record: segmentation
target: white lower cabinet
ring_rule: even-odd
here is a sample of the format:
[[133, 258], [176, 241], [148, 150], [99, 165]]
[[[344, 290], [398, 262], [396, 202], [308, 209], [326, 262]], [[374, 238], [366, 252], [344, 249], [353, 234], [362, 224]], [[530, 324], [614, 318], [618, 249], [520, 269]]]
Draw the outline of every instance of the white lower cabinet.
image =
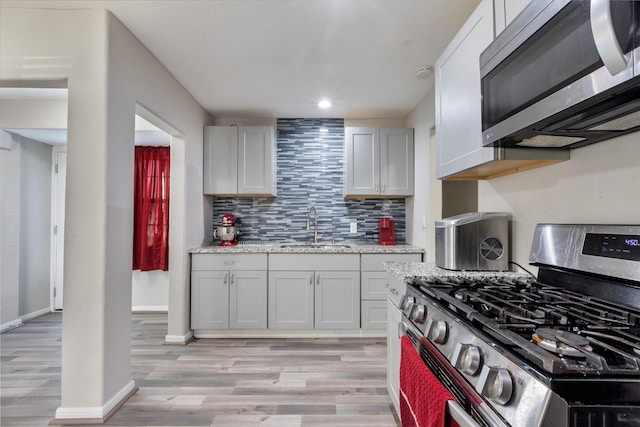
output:
[[314, 329], [314, 306], [315, 280], [312, 272], [298, 271], [270, 271], [269, 275], [268, 298], [268, 327], [275, 329]]
[[360, 327], [360, 292], [359, 273], [346, 271], [270, 271], [269, 276], [269, 328], [278, 329], [356, 329]]
[[273, 254], [269, 258], [268, 327], [276, 329], [360, 329], [360, 291], [359, 254]]
[[400, 339], [398, 335], [398, 325], [401, 320], [401, 311], [391, 300], [387, 300], [388, 321], [387, 324], [387, 390], [397, 414], [400, 416], [399, 398], [400, 382]]
[[314, 325], [316, 329], [356, 329], [360, 327], [360, 276], [358, 271], [322, 271], [316, 272], [315, 309]]
[[267, 254], [192, 254], [191, 288], [191, 329], [265, 329], [267, 325]]
[[[405, 262], [422, 262], [422, 254], [362, 254], [361, 263], [361, 281], [362, 287], [361, 320], [362, 329], [375, 329], [384, 330], [387, 325], [387, 306], [386, 301], [390, 292], [399, 294], [401, 284], [383, 269], [383, 263], [388, 261]], [[393, 288], [390, 284], [394, 284]]]
[[229, 292], [229, 288], [225, 281], [229, 271], [192, 271], [191, 276], [191, 329], [227, 329], [229, 326], [229, 310], [228, 306]]
[[422, 254], [273, 254], [193, 253], [191, 260], [191, 327], [198, 336], [224, 333], [222, 330], [241, 329], [250, 334], [252, 330], [268, 329], [281, 330], [369, 330], [376, 334], [384, 334], [393, 322], [396, 328], [398, 322], [390, 318], [388, 299], [397, 306], [404, 291], [404, 284], [384, 270], [383, 263], [387, 261], [410, 262], [422, 262]]

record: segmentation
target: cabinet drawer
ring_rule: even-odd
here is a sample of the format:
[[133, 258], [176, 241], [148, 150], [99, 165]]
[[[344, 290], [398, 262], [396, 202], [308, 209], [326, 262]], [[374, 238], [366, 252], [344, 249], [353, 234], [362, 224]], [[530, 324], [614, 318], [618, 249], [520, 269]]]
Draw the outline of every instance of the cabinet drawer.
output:
[[191, 268], [193, 271], [206, 270], [267, 270], [267, 254], [192, 254], [192, 263]]
[[401, 262], [422, 262], [422, 254], [418, 253], [414, 254], [363, 254], [361, 260], [361, 271], [386, 271], [383, 267], [383, 263], [388, 261]]
[[360, 255], [356, 254], [271, 254], [269, 257], [269, 270], [286, 271], [301, 271], [305, 270], [316, 271], [320, 270], [339, 271], [359, 271], [360, 267]]

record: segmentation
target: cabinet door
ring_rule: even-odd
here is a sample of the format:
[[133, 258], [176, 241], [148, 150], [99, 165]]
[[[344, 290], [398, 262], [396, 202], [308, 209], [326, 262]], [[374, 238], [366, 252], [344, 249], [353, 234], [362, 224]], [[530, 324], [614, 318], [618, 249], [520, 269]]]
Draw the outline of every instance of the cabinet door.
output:
[[204, 128], [203, 167], [204, 169], [203, 174], [204, 178], [203, 189], [204, 194], [236, 194], [238, 190], [237, 178], [238, 174], [237, 166], [238, 162], [237, 142], [238, 136], [238, 131], [236, 126], [209, 126]]
[[229, 282], [230, 293], [229, 304], [229, 327], [232, 329], [267, 329], [267, 271], [231, 271]]
[[443, 178], [490, 161], [494, 159], [494, 148], [483, 146], [481, 123], [481, 97], [479, 59], [480, 53], [490, 44], [494, 37], [493, 16], [493, 0], [483, 0], [437, 61], [435, 73], [436, 85], [436, 178]]
[[348, 127], [345, 129], [344, 180], [344, 195], [378, 195], [380, 192], [380, 155], [379, 130], [374, 128], [358, 128]]
[[532, 0], [494, 0], [495, 26], [496, 35], [502, 32], [513, 20]]
[[387, 300], [370, 300], [368, 301], [362, 301], [361, 312], [361, 329], [378, 329], [385, 330], [387, 327]]
[[380, 192], [382, 196], [409, 196], [413, 195], [414, 180], [414, 146], [413, 129], [407, 128], [400, 128], [386, 129], [384, 128], [379, 130], [380, 136]]
[[229, 271], [193, 271], [191, 274], [191, 329], [227, 329], [229, 325], [228, 321], [229, 315], [229, 286], [228, 288], [229, 275]]
[[313, 329], [314, 323], [314, 274], [310, 271], [270, 271], [268, 283], [268, 327], [274, 329]]
[[318, 271], [315, 276], [315, 329], [356, 329], [360, 327], [360, 274], [356, 271], [343, 271], [339, 272], [325, 271]]
[[362, 300], [386, 300], [388, 296], [388, 290], [391, 277], [388, 272], [367, 272], [363, 271], [361, 274], [362, 286]]
[[400, 339], [398, 336], [398, 325], [401, 320], [401, 312], [391, 301], [387, 301], [387, 314], [388, 318], [387, 325], [387, 389], [397, 414], [400, 414], [399, 400], [400, 380], [399, 376], [400, 366]]
[[274, 160], [275, 146], [273, 135], [273, 128], [268, 126], [240, 126], [238, 129], [239, 134], [238, 139], [238, 193], [243, 194], [266, 195], [275, 195], [275, 189], [274, 168], [276, 164]]

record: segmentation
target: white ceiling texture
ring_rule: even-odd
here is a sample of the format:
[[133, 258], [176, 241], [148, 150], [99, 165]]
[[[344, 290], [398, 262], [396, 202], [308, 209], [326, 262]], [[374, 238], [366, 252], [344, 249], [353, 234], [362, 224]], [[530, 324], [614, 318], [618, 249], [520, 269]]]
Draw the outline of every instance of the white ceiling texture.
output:
[[[405, 118], [433, 86], [434, 78], [418, 79], [415, 74], [419, 68], [432, 65], [480, 0], [77, 0], [0, 0], [0, 7], [25, 8], [72, 9], [104, 8], [109, 10], [130, 29], [207, 111], [217, 118], [334, 117], [351, 118]], [[332, 107], [322, 111], [316, 104], [322, 99], [331, 100]]]

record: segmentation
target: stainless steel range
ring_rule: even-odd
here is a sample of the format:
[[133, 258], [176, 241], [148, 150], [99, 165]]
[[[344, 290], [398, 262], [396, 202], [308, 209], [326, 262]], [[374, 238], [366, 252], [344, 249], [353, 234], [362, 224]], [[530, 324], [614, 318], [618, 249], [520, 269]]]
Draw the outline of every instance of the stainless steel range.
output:
[[529, 261], [540, 268], [537, 277], [468, 280], [463, 274], [459, 280], [416, 280], [409, 284], [402, 302], [403, 318], [399, 331], [409, 336], [424, 361], [451, 392], [470, 417], [458, 421], [465, 425], [529, 427], [542, 426], [640, 427], [640, 226], [566, 225], [541, 224], [536, 227]]

